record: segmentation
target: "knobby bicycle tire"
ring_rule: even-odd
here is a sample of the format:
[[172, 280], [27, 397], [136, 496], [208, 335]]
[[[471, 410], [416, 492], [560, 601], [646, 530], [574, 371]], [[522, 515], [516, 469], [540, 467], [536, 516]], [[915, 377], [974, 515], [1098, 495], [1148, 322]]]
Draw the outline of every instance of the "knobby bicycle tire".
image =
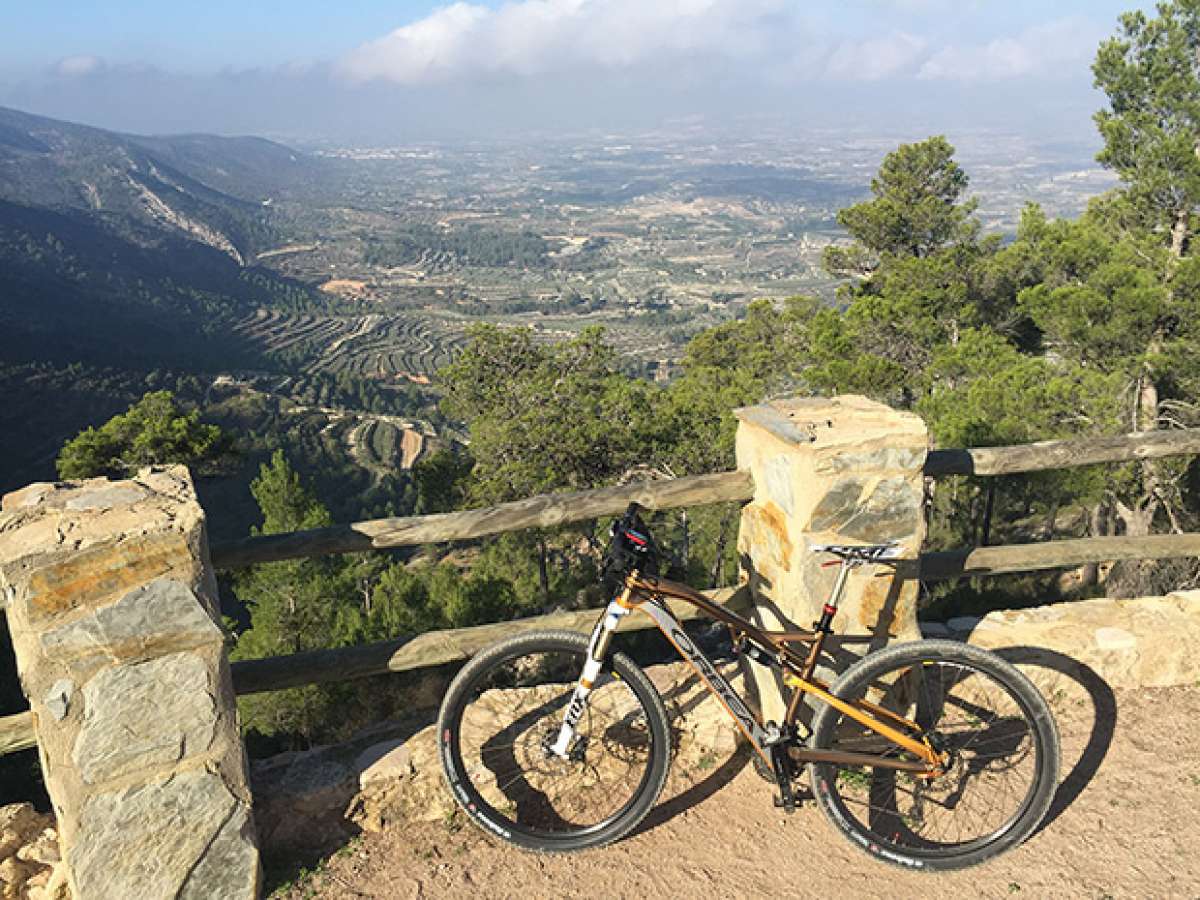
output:
[[[1042, 821], [1052, 800], [1058, 781], [1059, 743], [1053, 716], [1042, 695], [1018, 669], [987, 650], [951, 641], [928, 640], [897, 645], [865, 657], [845, 671], [830, 691], [843, 700], [865, 699], [917, 720], [936, 747], [950, 753], [951, 763], [945, 775], [931, 780], [879, 766], [837, 766], [826, 763], [809, 764], [810, 785], [823, 813], [851, 842], [877, 859], [908, 868], [926, 870], [958, 869], [985, 861], [1024, 841]], [[861, 725], [828, 704], [813, 719], [812, 747], [916, 759], [897, 745]]]
[[606, 845], [631, 832], [649, 812], [665, 784], [670, 756], [670, 729], [662, 699], [642, 670], [624, 654], [613, 653], [594, 686], [568, 760], [553, 755], [548, 748], [563, 720], [563, 714], [587, 656], [588, 638], [569, 631], [541, 631], [516, 636], [481, 652], [458, 673], [443, 700], [438, 719], [439, 750], [447, 783], [457, 803], [485, 832], [523, 848], [543, 852], [563, 852]]

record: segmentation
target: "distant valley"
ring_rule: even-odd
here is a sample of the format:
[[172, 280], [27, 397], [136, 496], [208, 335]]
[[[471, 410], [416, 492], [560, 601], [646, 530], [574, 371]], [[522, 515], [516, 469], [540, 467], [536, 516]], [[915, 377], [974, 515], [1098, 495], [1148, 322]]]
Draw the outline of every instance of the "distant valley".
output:
[[[569, 336], [588, 324], [604, 324], [629, 373], [667, 380], [692, 334], [740, 313], [753, 298], [814, 294], [833, 300], [836, 283], [819, 266], [822, 248], [842, 239], [835, 211], [866, 194], [868, 175], [896, 141], [820, 135], [731, 139], [692, 134], [613, 136], [532, 144], [294, 149], [257, 138], [127, 136], [0, 108], [0, 383], [9, 398], [0, 433], [0, 491], [53, 476], [54, 453], [82, 427], [99, 423], [151, 388], [167, 387], [237, 434], [244, 450], [240, 476], [213, 484], [216, 533], [243, 534], [254, 511], [245, 485], [271, 447], [283, 446], [343, 518], [411, 512], [414, 496], [406, 468], [430, 450], [463, 437], [437, 413], [433, 375], [457, 353], [472, 322], [532, 325], [544, 341]], [[992, 205], [981, 210], [987, 227], [1011, 231], [1022, 203], [1037, 199], [1052, 213], [1073, 214], [1109, 184], [1082, 146], [1041, 147], [983, 134], [962, 142], [964, 164]]]

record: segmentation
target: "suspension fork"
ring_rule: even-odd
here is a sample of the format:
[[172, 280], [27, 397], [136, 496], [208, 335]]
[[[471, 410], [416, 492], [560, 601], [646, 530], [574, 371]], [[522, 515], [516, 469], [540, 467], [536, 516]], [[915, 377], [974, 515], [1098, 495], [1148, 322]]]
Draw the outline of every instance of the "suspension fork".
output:
[[566, 759], [576, 734], [575, 728], [586, 709], [587, 700], [607, 658], [613, 637], [622, 618], [632, 612], [627, 600], [630, 590], [627, 586], [618, 596], [611, 601], [594, 627], [590, 638], [586, 661], [567, 708], [557, 737], [549, 749], [553, 754]]

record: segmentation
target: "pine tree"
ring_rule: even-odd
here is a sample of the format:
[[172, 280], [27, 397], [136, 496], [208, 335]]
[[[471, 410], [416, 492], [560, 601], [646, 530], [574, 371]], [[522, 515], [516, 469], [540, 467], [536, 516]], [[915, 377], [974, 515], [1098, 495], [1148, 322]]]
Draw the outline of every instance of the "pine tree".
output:
[[[601, 329], [589, 328], [570, 340], [548, 345], [536, 343], [532, 330], [480, 325], [470, 330], [470, 342], [456, 361], [440, 373], [444, 413], [467, 424], [474, 461], [468, 499], [479, 504], [497, 503], [557, 490], [585, 489], [608, 483], [641, 460], [641, 437], [651, 429], [653, 387], [624, 377], [617, 368], [614, 351], [605, 343]], [[540, 590], [544, 603], [551, 600], [550, 535], [540, 531], [523, 535], [538, 559]]]
[[147, 393], [124, 413], [118, 414], [98, 428], [89, 427], [64, 445], [56, 461], [60, 478], [79, 479], [100, 475], [127, 476], [143, 466], [175, 463], [207, 469], [230, 454], [233, 442], [218, 426], [201, 423], [199, 410], [181, 411], [172, 393], [166, 390]]
[[[1072, 232], [1072, 248], [1086, 242], [1089, 253], [1072, 271], [1027, 300], [1053, 338], [1089, 351], [1099, 366], [1125, 373], [1129, 386], [1128, 427], [1140, 431], [1196, 422], [1200, 414], [1193, 401], [1200, 383], [1196, 354], [1200, 308], [1200, 259], [1193, 255], [1193, 241], [1200, 204], [1200, 1], [1176, 0], [1157, 4], [1156, 18], [1138, 10], [1121, 16], [1119, 33], [1101, 45], [1093, 66], [1096, 86], [1105, 92], [1109, 105], [1095, 115], [1104, 145], [1097, 159], [1118, 173], [1123, 187], [1094, 205]], [[1180, 530], [1182, 466], [1174, 462], [1149, 462], [1129, 468], [1124, 491], [1114, 492], [1112, 503], [1128, 533], [1148, 534], [1158, 513], [1164, 513], [1173, 529]]]
[[1105, 144], [1097, 159], [1118, 173], [1125, 185], [1123, 192], [1147, 228], [1161, 234], [1173, 257], [1182, 258], [1189, 249], [1200, 199], [1200, 0], [1176, 0], [1157, 4], [1158, 17], [1151, 18], [1141, 10], [1122, 15], [1119, 34], [1102, 43], [1093, 66], [1096, 86], [1106, 93], [1109, 105], [1094, 116]]
[[1013, 295], [985, 276], [1001, 244], [997, 238], [980, 239], [980, 223], [973, 215], [977, 202], [964, 196], [970, 180], [954, 159], [954, 149], [942, 136], [914, 144], [904, 144], [886, 156], [872, 185], [873, 199], [842, 210], [838, 218], [854, 240], [849, 247], [829, 247], [823, 262], [833, 274], [856, 276], [840, 290], [846, 312], [817, 314], [810, 325], [812, 363], [805, 376], [812, 387], [829, 392], [862, 392], [903, 407], [912, 407], [925, 388], [923, 376], [939, 347], [956, 343], [965, 329], [1011, 326]]
[[[237, 595], [250, 612], [250, 627], [238, 637], [231, 658], [252, 659], [356, 643], [361, 636], [363, 616], [356, 602], [353, 562], [340, 557], [262, 563], [240, 572], [235, 582]], [[263, 464], [251, 488], [263, 516], [263, 524], [254, 533], [270, 534], [323, 527], [333, 523], [329, 512], [306, 488], [281, 451], [276, 451], [269, 463]], [[239, 704], [244, 724], [265, 734], [293, 735], [306, 742], [331, 723], [337, 692], [324, 686], [314, 685], [241, 698]]]

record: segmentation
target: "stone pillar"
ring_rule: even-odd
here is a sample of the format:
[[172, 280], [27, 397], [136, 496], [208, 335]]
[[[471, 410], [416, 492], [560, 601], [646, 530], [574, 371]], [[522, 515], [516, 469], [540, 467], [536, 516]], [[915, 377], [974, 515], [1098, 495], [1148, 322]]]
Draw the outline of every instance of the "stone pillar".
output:
[[73, 895], [77, 900], [184, 898], [256, 898], [259, 888], [259, 861], [243, 750], [201, 509], [185, 467], [143, 471], [133, 480], [33, 485], [4, 497], [0, 513], [0, 581], [23, 689], [31, 704], [43, 773], [54, 808]]
[[[754, 602], [754, 621], [767, 629], [811, 628], [833, 586], [837, 568], [821, 566], [833, 557], [809, 551], [813, 544], [902, 542], [904, 557], [916, 558], [925, 534], [922, 470], [928, 446], [927, 430], [918, 416], [900, 412], [858, 395], [831, 398], [787, 399], [737, 410], [736, 454], [738, 467], [753, 473], [755, 498], [743, 509], [738, 542], [744, 580], [748, 580]], [[837, 672], [867, 651], [894, 639], [919, 639], [916, 616], [917, 582], [892, 577], [889, 569], [873, 566], [857, 569], [849, 578], [834, 627], [839, 638], [828, 643]], [[764, 718], [781, 721], [784, 710], [777, 675], [767, 668], [750, 665]]]

